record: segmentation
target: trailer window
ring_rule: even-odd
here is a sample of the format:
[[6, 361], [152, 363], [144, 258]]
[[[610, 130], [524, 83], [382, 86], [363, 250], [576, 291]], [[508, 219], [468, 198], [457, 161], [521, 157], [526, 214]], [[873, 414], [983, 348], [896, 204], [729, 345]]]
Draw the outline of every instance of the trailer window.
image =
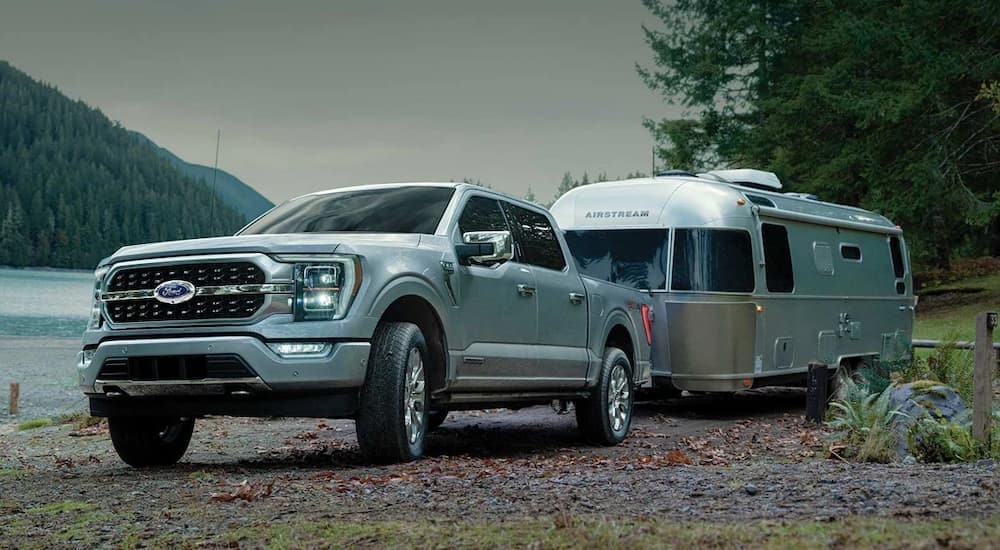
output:
[[752, 292], [754, 288], [753, 264], [750, 235], [748, 231], [729, 229], [699, 229], [676, 229], [675, 233], [671, 289], [684, 291], [731, 292]]
[[565, 235], [571, 253], [581, 274], [591, 277], [643, 290], [666, 289], [666, 259], [667, 229], [633, 229], [631, 230], [603, 230], [567, 231]]
[[855, 245], [841, 244], [840, 249], [842, 258], [846, 260], [857, 261], [862, 261], [862, 255], [861, 248]]
[[761, 230], [765, 261], [766, 283], [769, 292], [792, 292], [794, 288], [794, 277], [787, 231], [785, 226], [765, 223], [761, 225]]
[[902, 278], [905, 274], [905, 270], [904, 266], [900, 240], [898, 237], [892, 236], [889, 240], [891, 257], [894, 273], [896, 278]]

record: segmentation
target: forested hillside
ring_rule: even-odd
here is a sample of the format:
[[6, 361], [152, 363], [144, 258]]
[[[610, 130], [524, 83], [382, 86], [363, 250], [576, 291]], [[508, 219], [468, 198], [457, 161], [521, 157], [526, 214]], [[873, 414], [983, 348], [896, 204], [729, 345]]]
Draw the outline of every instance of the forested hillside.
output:
[[129, 131], [81, 101], [72, 101], [53, 87], [38, 82], [5, 62], [0, 61], [0, 265], [89, 268], [124, 244], [229, 234], [241, 227], [244, 217], [214, 197], [211, 190], [180, 172], [147, 141], [132, 135]]
[[168, 159], [172, 164], [184, 174], [205, 185], [210, 186], [223, 202], [234, 208], [244, 216], [248, 222], [256, 218], [274, 206], [273, 203], [235, 176], [221, 169], [215, 170], [214, 167], [186, 162], [167, 149], [158, 146], [141, 133], [131, 132], [135, 136], [149, 141], [161, 156]]

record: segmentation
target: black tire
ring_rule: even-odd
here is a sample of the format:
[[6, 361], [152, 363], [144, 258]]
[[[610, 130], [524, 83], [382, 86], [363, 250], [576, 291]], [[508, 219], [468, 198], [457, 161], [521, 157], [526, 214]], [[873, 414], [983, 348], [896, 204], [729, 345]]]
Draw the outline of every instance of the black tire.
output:
[[113, 445], [120, 458], [126, 463], [134, 467], [145, 467], [171, 465], [175, 463], [185, 454], [192, 436], [194, 424], [194, 418], [142, 417], [108, 417], [109, 430]]
[[608, 347], [605, 352], [598, 383], [591, 398], [576, 402], [576, 410], [578, 427], [587, 441], [592, 444], [608, 446], [616, 445], [624, 440], [628, 433], [631, 422], [634, 398], [632, 368], [626, 354], [618, 348]]
[[[417, 459], [422, 455], [428, 424], [428, 390], [426, 382], [426, 366], [430, 364], [428, 350], [424, 337], [416, 324], [401, 322], [379, 324], [373, 340], [365, 383], [361, 391], [360, 406], [356, 421], [356, 432], [362, 454], [369, 462], [384, 463], [402, 462]], [[407, 382], [408, 372], [419, 370], [419, 378]], [[412, 357], [419, 358], [419, 367], [414, 364]]]
[[430, 432], [434, 431], [444, 423], [449, 413], [449, 411], [445, 409], [437, 409], [429, 411], [428, 415], [428, 426], [427, 431]]

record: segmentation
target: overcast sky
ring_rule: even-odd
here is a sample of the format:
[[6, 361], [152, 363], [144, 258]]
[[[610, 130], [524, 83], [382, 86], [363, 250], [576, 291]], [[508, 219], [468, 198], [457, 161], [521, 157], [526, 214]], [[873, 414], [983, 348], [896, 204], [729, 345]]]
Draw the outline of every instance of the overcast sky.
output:
[[564, 172], [623, 176], [630, 171], [651, 169], [651, 137], [641, 125], [642, 117], [677, 116], [636, 76], [635, 63], [649, 65], [651, 54], [640, 27], [657, 23], [638, 0], [331, 0], [304, 1], [0, 0], [0, 58], [102, 111], [125, 126], [141, 132], [188, 161], [209, 165], [214, 162], [216, 130], [222, 130], [220, 165], [275, 202], [320, 189], [375, 182], [477, 179], [510, 193], [524, 195], [530, 186], [541, 201], [552, 196]]

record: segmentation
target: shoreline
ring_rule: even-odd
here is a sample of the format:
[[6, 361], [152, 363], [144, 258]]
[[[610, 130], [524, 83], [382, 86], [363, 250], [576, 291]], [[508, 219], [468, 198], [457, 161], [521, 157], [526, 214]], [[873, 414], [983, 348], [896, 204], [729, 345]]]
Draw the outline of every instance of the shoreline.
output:
[[82, 268], [67, 268], [44, 266], [16, 266], [0, 265], [0, 270], [19, 271], [36, 271], [72, 273], [91, 274], [95, 270]]

